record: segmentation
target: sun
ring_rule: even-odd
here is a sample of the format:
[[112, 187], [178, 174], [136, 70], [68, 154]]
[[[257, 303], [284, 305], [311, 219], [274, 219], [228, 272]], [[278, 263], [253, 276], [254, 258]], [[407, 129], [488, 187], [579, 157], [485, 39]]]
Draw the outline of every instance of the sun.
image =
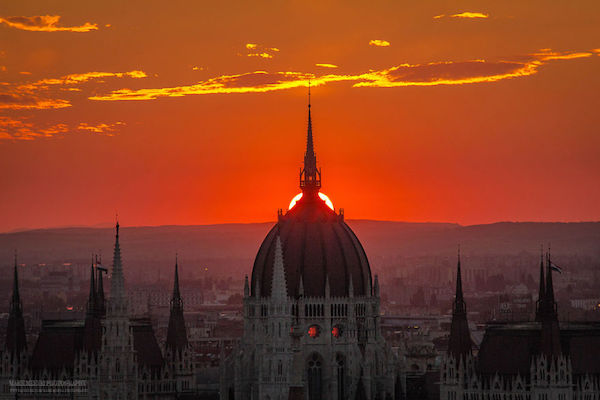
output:
[[[323, 193], [319, 192], [318, 194], [319, 196], [326, 204], [331, 210], [335, 210], [332, 203], [328, 196]], [[288, 210], [292, 209], [295, 205], [302, 197], [303, 193], [300, 193], [294, 197], [291, 201], [289, 205]]]

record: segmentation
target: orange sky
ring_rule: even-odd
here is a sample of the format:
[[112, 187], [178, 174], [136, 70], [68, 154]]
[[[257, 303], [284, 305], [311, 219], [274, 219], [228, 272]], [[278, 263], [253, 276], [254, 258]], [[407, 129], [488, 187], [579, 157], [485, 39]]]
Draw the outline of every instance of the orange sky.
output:
[[344, 207], [346, 217], [414, 221], [444, 221], [472, 224], [499, 221], [565, 221], [600, 220], [600, 4], [596, 1], [560, 2], [534, 1], [321, 2], [267, 2], [113, 1], [101, 2], [5, 2], [0, 11], [0, 230], [71, 225], [91, 225], [113, 221], [117, 209], [124, 225], [193, 224], [268, 221], [298, 193], [298, 172], [303, 156], [306, 126], [306, 84], [310, 77], [313, 85], [313, 121], [317, 158], [323, 172], [323, 189], [337, 208]]

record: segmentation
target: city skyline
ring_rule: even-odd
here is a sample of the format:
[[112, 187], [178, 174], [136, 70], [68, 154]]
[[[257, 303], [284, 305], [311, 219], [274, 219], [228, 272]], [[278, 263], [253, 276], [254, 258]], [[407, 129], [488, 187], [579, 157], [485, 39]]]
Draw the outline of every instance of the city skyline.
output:
[[314, 146], [323, 172], [323, 192], [352, 219], [455, 222], [466, 225], [503, 221], [591, 221], [600, 219], [600, 174], [597, 98], [600, 46], [597, 33], [597, 5], [591, 1], [570, 5], [479, 2], [455, 4], [433, 2], [405, 7], [388, 4], [291, 3], [227, 6], [178, 3], [165, 8], [163, 3], [83, 5], [59, 2], [51, 6], [43, 3], [7, 4], [0, 13], [0, 95], [0, 164], [2, 232], [22, 228], [110, 224], [116, 211], [127, 226], [272, 221], [298, 192], [294, 179], [303, 160], [297, 150], [304, 146], [306, 92], [309, 79], [313, 87], [313, 123], [318, 132]]

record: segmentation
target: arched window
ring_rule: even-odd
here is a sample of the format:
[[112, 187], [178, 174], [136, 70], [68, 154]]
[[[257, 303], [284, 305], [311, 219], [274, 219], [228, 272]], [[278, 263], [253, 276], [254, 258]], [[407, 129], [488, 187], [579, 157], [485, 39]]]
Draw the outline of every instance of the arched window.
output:
[[336, 355], [337, 379], [337, 400], [345, 400], [346, 396], [345, 395], [345, 358], [341, 353]]
[[310, 357], [308, 361], [307, 379], [308, 381], [308, 400], [322, 400], [322, 359], [317, 353], [313, 353]]

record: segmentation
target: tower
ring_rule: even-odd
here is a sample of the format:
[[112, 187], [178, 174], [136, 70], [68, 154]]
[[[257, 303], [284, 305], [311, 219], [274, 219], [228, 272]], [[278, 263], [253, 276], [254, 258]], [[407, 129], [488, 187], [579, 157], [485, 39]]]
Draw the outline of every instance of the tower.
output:
[[88, 354], [88, 359], [94, 353], [98, 352], [101, 346], [102, 334], [101, 317], [99, 313], [98, 301], [96, 288], [94, 263], [92, 259], [92, 263], [90, 267], [90, 285], [84, 325], [84, 330], [83, 343], [84, 349]]
[[317, 167], [312, 125], [311, 105], [309, 100], [305, 153], [299, 176], [300, 194], [294, 197], [287, 212], [278, 211], [278, 220], [265, 238], [258, 251], [252, 271], [251, 282], [244, 281], [244, 333], [239, 346], [226, 361], [222, 371], [221, 399], [268, 399], [345, 400], [363, 392], [368, 399], [394, 397], [397, 372], [397, 360], [388, 347], [381, 333], [379, 315], [379, 286], [373, 283], [369, 262], [361, 243], [344, 220], [343, 214], [335, 211], [331, 202], [321, 191], [321, 170]]
[[[27, 344], [23, 311], [19, 289], [17, 256], [15, 251], [13, 278], [13, 286], [9, 309], [9, 313], [6, 330], [6, 338], [3, 350], [0, 354], [0, 382], [6, 381], [6, 379], [23, 379], [25, 375], [29, 356], [27, 349]], [[0, 388], [0, 393], [6, 389]]]
[[27, 348], [23, 310], [19, 289], [17, 256], [15, 252], [14, 264], [13, 281], [12, 297], [11, 297], [6, 335], [5, 350], [10, 353], [12, 358], [18, 358]]
[[546, 277], [543, 301], [541, 302], [539, 319], [541, 323], [541, 353], [550, 358], [558, 356], [561, 352], [560, 343], [560, 338], [558, 318], [557, 307], [554, 294], [552, 274], [552, 264], [550, 252], [547, 253], [546, 260]]
[[470, 334], [467, 317], [466, 304], [463, 293], [461, 267], [460, 248], [458, 248], [455, 298], [453, 303], [452, 316], [447, 354], [444, 357], [440, 371], [441, 377], [440, 398], [446, 400], [463, 398], [466, 379], [472, 375], [474, 365], [472, 355], [472, 351], [473, 343]]
[[464, 362], [467, 356], [471, 355], [472, 345], [472, 341], [468, 325], [467, 316], [466, 305], [463, 294], [461, 270], [460, 249], [458, 253], [455, 298], [453, 305], [453, 310], [448, 349], [448, 353], [455, 358], [457, 362], [461, 360]]
[[176, 257], [172, 298], [170, 302], [170, 313], [168, 325], [167, 337], [165, 345], [165, 357], [168, 369], [175, 386], [176, 393], [189, 391], [194, 388], [193, 381], [194, 382], [192, 352], [188, 341], [183, 311], [183, 302], [180, 291], [179, 285], [178, 262]]
[[101, 348], [101, 358], [99, 374], [99, 399], [132, 399], [137, 397], [137, 365], [135, 361], [135, 354], [133, 344], [133, 336], [128, 313], [128, 303], [124, 285], [123, 267], [119, 239], [119, 224], [117, 220], [115, 231], [115, 240], [111, 281], [111, 289], [106, 312], [106, 317], [103, 321], [104, 331]]
[[317, 166], [316, 153], [315, 155], [314, 148], [312, 126], [310, 95], [310, 87], [309, 89], [308, 116], [307, 138], [306, 143], [306, 151], [304, 157], [304, 165], [300, 172], [300, 187], [302, 190], [304, 195], [316, 195], [321, 187], [321, 170]]
[[96, 299], [97, 303], [98, 314], [103, 318], [106, 314], [106, 301], [104, 292], [103, 281], [103, 273], [107, 271], [106, 269], [101, 266], [101, 262], [97, 262], [97, 287], [96, 291], [97, 295]]

